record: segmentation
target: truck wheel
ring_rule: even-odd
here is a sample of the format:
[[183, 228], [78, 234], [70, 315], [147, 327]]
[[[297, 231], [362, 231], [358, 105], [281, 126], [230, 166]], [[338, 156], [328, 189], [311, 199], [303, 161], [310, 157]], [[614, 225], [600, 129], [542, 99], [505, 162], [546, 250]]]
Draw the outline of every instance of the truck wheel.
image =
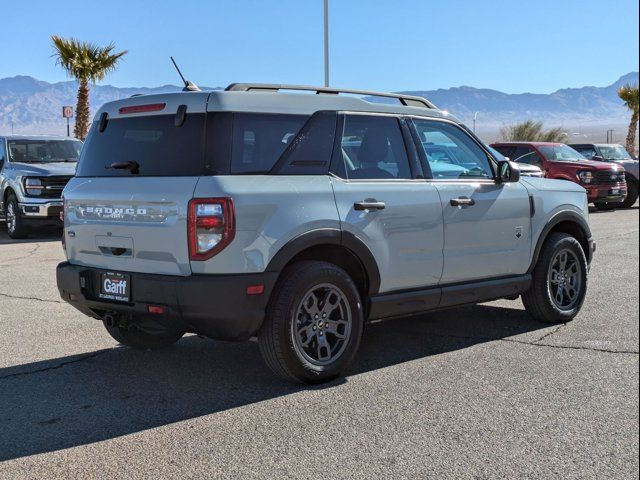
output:
[[627, 187], [628, 191], [627, 196], [623, 202], [621, 202], [620, 207], [623, 208], [629, 208], [633, 206], [636, 202], [638, 198], [638, 185], [637, 181], [630, 179], [632, 178], [627, 178]]
[[17, 200], [14, 194], [10, 193], [8, 197], [6, 207], [6, 226], [9, 237], [13, 239], [21, 239], [26, 237], [27, 233], [19, 208]]
[[616, 209], [620, 204], [621, 203], [607, 202], [594, 202], [595, 207], [599, 210], [606, 211], [610, 211]]
[[537, 263], [533, 272], [532, 284], [529, 290], [521, 296], [526, 309], [532, 317], [538, 320], [551, 323], [564, 323], [573, 319], [580, 310], [585, 298], [587, 287], [587, 261], [583, 250], [579, 242], [573, 237], [564, 233], [552, 232], [544, 243]]
[[103, 323], [107, 331], [116, 341], [125, 346], [140, 350], [151, 350], [163, 348], [172, 345], [182, 338], [184, 333], [178, 333], [162, 335], [156, 335], [148, 333], [138, 329], [134, 326], [124, 327], [117, 325], [113, 325], [103, 319]]
[[317, 261], [303, 261], [294, 264], [285, 270], [272, 295], [265, 320], [258, 334], [260, 351], [266, 363], [275, 374], [289, 381], [311, 384], [321, 383], [338, 377], [351, 362], [359, 346], [364, 322], [360, 296], [354, 282], [345, 271], [333, 264]]

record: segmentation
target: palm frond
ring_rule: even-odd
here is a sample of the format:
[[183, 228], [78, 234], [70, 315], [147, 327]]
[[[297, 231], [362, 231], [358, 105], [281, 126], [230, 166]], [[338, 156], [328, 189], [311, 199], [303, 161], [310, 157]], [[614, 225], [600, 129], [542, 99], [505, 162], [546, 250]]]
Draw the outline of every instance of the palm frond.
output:
[[114, 53], [115, 47], [113, 43], [103, 47], [93, 43], [80, 41], [74, 38], [66, 39], [53, 34], [51, 38], [53, 46], [55, 50], [54, 55], [57, 64], [61, 66], [71, 76], [80, 81], [88, 81], [94, 83], [102, 79], [109, 73], [115, 69], [118, 63], [127, 52], [125, 51]]

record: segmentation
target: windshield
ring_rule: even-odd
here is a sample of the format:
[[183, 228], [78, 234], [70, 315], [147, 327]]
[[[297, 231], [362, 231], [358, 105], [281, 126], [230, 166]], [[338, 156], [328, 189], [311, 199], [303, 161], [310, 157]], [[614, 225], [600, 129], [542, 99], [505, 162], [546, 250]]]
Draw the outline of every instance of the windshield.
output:
[[20, 139], [8, 141], [9, 160], [13, 162], [28, 163], [74, 162], [77, 162], [82, 146], [82, 142], [75, 140], [35, 140]]
[[599, 148], [601, 152], [604, 159], [609, 160], [618, 160], [631, 159], [631, 157], [628, 153], [625, 148], [620, 145], [600, 145]]
[[556, 161], [580, 161], [587, 160], [584, 156], [572, 148], [566, 145], [545, 145], [537, 147], [547, 160]]
[[506, 157], [497, 150], [485, 144], [485, 146], [494, 157], [497, 161], [503, 161], [507, 160], [507, 157]]

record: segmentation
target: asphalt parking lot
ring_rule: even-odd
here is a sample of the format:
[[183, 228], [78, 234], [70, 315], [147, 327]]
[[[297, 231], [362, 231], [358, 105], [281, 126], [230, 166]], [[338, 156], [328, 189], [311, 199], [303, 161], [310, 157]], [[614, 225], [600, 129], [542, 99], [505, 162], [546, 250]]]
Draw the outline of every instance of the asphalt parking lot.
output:
[[55, 283], [55, 265], [64, 258], [56, 236], [45, 235], [16, 243], [0, 232], [0, 478], [208, 478], [217, 476], [231, 478], [400, 478], [514, 478], [638, 478], [638, 289], [639, 267], [638, 206], [628, 211], [592, 213], [590, 220], [598, 244], [583, 312], [570, 324], [552, 327], [530, 320], [519, 301], [502, 301], [377, 324], [368, 327], [356, 363], [346, 378], [322, 387], [305, 388], [278, 382], [264, 366], [255, 343], [224, 343], [189, 336], [164, 351], [138, 352], [119, 347], [96, 321], [84, 317], [59, 299]]

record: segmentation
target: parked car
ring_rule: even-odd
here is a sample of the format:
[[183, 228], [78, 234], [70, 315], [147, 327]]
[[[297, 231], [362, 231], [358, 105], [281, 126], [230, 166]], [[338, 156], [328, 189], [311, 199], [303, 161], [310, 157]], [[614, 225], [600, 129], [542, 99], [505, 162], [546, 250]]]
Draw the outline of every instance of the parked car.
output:
[[60, 215], [62, 208], [61, 194], [65, 186], [74, 173], [83, 142], [63, 136], [34, 136], [10, 135], [0, 137], [0, 213], [5, 216], [8, 235], [15, 239], [25, 237], [30, 230], [48, 226], [62, 226]]
[[[81, 155], [77, 173], [64, 190], [64, 238], [67, 260], [57, 266], [57, 284], [61, 297], [86, 315], [102, 321], [110, 335], [124, 345], [142, 349], [168, 347], [188, 331], [216, 339], [244, 340], [257, 336], [262, 357], [275, 374], [292, 381], [318, 384], [344, 372], [357, 352], [365, 322], [501, 298], [522, 298], [532, 317], [543, 321], [565, 323], [577, 316], [586, 295], [588, 268], [595, 246], [588, 223], [586, 190], [575, 183], [520, 176], [516, 163], [497, 159], [455, 119], [421, 97], [308, 87], [234, 83], [224, 91], [175, 93], [134, 97], [107, 103], [97, 112]], [[398, 104], [375, 103], [341, 93], [394, 97]], [[313, 94], [285, 93], [281, 90], [310, 90]]]
[[[544, 178], [544, 172], [537, 166], [525, 163], [518, 163], [518, 167], [520, 171], [520, 176], [527, 176], [539, 178]], [[509, 158], [504, 156], [498, 151], [490, 146], [485, 147], [490, 151], [497, 160], [510, 160]]]
[[614, 208], [627, 197], [627, 189], [624, 168], [614, 165], [588, 160], [579, 153], [567, 145], [559, 143], [535, 142], [501, 142], [490, 145], [505, 156], [521, 164], [529, 164], [537, 166], [544, 172], [546, 178], [569, 180], [582, 186], [586, 189], [589, 202], [593, 202], [598, 209], [607, 210]]
[[638, 198], [638, 184], [640, 175], [639, 168], [640, 163], [630, 155], [622, 145], [616, 144], [571, 144], [570, 146], [580, 153], [586, 158], [590, 160], [616, 163], [624, 168], [628, 192], [624, 201], [617, 206], [623, 208], [629, 208], [634, 205]]

